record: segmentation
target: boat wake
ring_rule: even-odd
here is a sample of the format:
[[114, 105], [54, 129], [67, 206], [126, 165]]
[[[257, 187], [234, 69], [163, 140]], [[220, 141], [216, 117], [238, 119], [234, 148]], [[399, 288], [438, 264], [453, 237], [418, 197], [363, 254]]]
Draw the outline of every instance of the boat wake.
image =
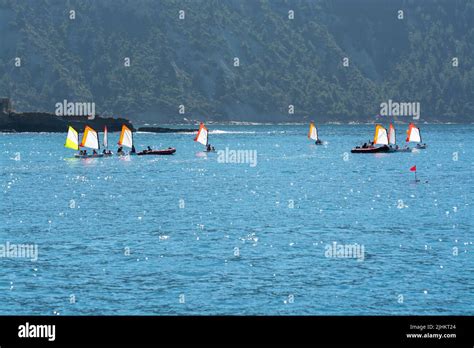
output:
[[209, 134], [256, 134], [256, 132], [254, 131], [234, 131], [220, 130], [216, 129], [218, 130], [213, 130], [209, 131]]

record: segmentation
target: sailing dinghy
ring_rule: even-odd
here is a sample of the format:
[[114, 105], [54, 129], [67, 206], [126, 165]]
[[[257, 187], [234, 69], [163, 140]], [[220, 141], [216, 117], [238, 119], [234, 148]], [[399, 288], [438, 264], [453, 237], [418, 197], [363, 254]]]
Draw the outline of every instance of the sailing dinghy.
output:
[[96, 158], [105, 156], [96, 152], [100, 149], [99, 141], [99, 137], [97, 132], [92, 128], [86, 125], [84, 132], [82, 140], [80, 147], [88, 148], [93, 150], [93, 154], [87, 154], [86, 150], [82, 151], [78, 154], [74, 154], [76, 158]]
[[104, 156], [112, 156], [112, 152], [109, 150], [108, 149], [108, 133], [107, 126], [104, 126], [104, 131], [103, 144], [104, 150], [103, 152]]
[[394, 127], [392, 123], [390, 123], [389, 130], [388, 140], [389, 139], [390, 152], [411, 152], [411, 149], [407, 146], [403, 146], [405, 147], [401, 148], [397, 145], [396, 144], [396, 132]]
[[419, 149], [426, 149], [427, 145], [424, 143], [422, 143], [421, 133], [419, 128], [414, 124], [410, 122], [407, 132], [407, 136], [406, 141], [409, 142], [413, 142], [417, 143], [416, 148]]
[[[361, 146], [354, 147], [351, 151], [351, 153], [370, 153], [389, 152], [390, 150], [388, 143], [388, 139], [387, 130], [381, 125], [377, 124], [375, 130], [374, 138], [373, 142], [368, 144], [366, 143]], [[374, 146], [376, 145], [383, 145], [381, 146]]]
[[205, 152], [215, 152], [215, 148], [208, 142], [208, 130], [204, 124], [205, 123], [201, 122], [199, 128], [198, 132], [194, 140], [195, 141], [200, 143], [206, 146], [206, 148]]
[[125, 125], [122, 125], [122, 128], [118, 144], [120, 146], [117, 152], [117, 155], [122, 156], [126, 155], [126, 154], [123, 150], [123, 146], [125, 146], [131, 148], [131, 150], [128, 154], [133, 155], [135, 154], [135, 149], [133, 143], [133, 134], [131, 130]]
[[316, 127], [315, 126], [313, 120], [310, 124], [309, 132], [308, 133], [308, 138], [314, 140], [316, 145], [321, 145], [323, 144], [321, 140], [318, 137], [318, 132]]

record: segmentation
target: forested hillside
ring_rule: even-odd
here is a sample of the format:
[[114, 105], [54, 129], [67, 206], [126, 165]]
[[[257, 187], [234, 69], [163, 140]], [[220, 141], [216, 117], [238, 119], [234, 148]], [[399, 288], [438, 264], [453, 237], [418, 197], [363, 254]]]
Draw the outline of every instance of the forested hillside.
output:
[[[146, 122], [181, 122], [185, 119], [252, 121], [363, 121], [373, 119], [380, 111], [380, 104], [390, 99], [402, 102], [420, 102], [422, 122], [472, 122], [474, 118], [474, 0], [444, 0], [401, 1], [395, 0], [189, 0], [68, 0], [0, 0], [0, 96], [11, 96], [17, 110], [54, 111], [55, 103], [64, 101], [94, 102], [99, 113], [119, 115]], [[349, 67], [343, 67], [343, 57], [349, 57]], [[15, 67], [15, 57], [21, 58], [21, 67]], [[130, 66], [125, 66], [125, 57], [130, 57]], [[294, 105], [294, 114], [289, 114], [289, 105]], [[179, 113], [179, 105], [184, 105], [184, 114]], [[289, 19], [289, 11], [294, 11], [294, 19]], [[180, 10], [184, 10], [184, 19], [179, 18]], [[71, 10], [75, 10], [75, 19], [71, 19]], [[403, 10], [403, 19], [399, 19], [399, 10]], [[459, 66], [452, 66], [455, 56]], [[239, 58], [239, 66], [235, 66], [235, 58]]]

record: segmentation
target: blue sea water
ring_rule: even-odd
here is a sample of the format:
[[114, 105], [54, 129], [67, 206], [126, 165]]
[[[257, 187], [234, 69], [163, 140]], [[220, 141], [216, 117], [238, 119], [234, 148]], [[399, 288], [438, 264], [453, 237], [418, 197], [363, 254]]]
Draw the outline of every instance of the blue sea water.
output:
[[[474, 314], [473, 201], [474, 125], [423, 125], [422, 135], [429, 148], [417, 152], [363, 155], [350, 153], [351, 147], [371, 138], [374, 126], [323, 125], [318, 129], [325, 146], [315, 146], [306, 138], [307, 126], [287, 125], [263, 126], [232, 126], [212, 125], [209, 141], [218, 149], [257, 150], [257, 165], [218, 162], [218, 154], [203, 154], [201, 145], [193, 142], [193, 134], [134, 134], [137, 150], [149, 145], [155, 148], [177, 147], [175, 156], [149, 156], [84, 160], [72, 158], [73, 151], [63, 147], [66, 134], [0, 134], [1, 178], [0, 245], [32, 243], [38, 246], [38, 261], [23, 258], [0, 257], [0, 314], [71, 315], [181, 315], [196, 314], [317, 315]], [[326, 248], [335, 242], [339, 245], [356, 244], [364, 248], [363, 259], [327, 257]], [[414, 183], [413, 165], [417, 166], [420, 183]], [[399, 141], [403, 140], [405, 126], [398, 126]], [[109, 142], [115, 144], [119, 134], [112, 133]]]

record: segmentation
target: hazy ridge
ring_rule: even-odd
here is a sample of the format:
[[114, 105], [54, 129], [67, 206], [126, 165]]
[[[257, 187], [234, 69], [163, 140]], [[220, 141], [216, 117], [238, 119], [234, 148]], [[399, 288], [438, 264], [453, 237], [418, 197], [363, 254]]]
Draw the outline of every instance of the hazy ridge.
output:
[[[94, 101], [99, 113], [119, 115], [144, 122], [180, 122], [198, 119], [221, 121], [298, 122], [314, 119], [321, 121], [365, 122], [380, 112], [379, 104], [387, 100], [421, 102], [421, 122], [474, 122], [474, 27], [474, 1], [375, 1], [371, 0], [345, 1], [222, 0], [192, 1], [128, 1], [124, 0], [76, 1], [43, 0], [31, 1], [0, 0], [0, 96], [11, 96], [17, 110], [54, 112], [54, 104], [65, 99], [72, 101]], [[22, 57], [22, 68], [14, 68], [14, 57]], [[342, 57], [350, 57], [350, 67], [342, 67]], [[451, 63], [452, 57], [459, 57], [459, 66], [454, 68]], [[131, 67], [124, 67], [124, 57], [131, 57]], [[70, 9], [76, 10], [76, 20], [69, 20]], [[404, 10], [404, 20], [397, 19], [398, 9]], [[179, 10], [185, 10], [185, 20], [178, 20]], [[288, 10], [295, 10], [295, 19], [288, 19]], [[240, 59], [240, 67], [233, 67], [234, 56]], [[295, 105], [295, 114], [288, 114], [289, 104]], [[177, 113], [180, 104], [186, 107], [184, 115]]]

